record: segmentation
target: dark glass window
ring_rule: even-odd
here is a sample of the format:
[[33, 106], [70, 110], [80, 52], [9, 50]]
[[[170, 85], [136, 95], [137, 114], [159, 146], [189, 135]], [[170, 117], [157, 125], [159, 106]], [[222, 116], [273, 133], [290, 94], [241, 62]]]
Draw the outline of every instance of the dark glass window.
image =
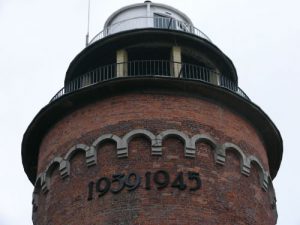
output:
[[154, 26], [155, 28], [168, 29], [176, 29], [176, 20], [175, 20], [171, 17], [159, 14], [154, 14]]

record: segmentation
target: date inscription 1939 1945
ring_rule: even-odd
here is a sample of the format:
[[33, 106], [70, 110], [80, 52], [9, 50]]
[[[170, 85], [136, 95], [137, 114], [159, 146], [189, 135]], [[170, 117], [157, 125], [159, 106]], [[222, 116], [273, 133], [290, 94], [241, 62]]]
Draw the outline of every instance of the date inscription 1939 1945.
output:
[[[102, 177], [95, 182], [93, 181], [89, 182], [88, 187], [88, 196], [87, 200], [89, 201], [94, 198], [94, 191], [100, 197], [104, 196], [106, 193], [110, 192], [116, 194], [120, 192], [125, 188], [129, 191], [132, 191], [138, 188], [141, 184], [143, 178], [144, 185], [143, 185], [146, 190], [151, 190], [151, 188], [160, 189], [166, 188], [171, 182], [171, 188], [176, 188], [180, 190], [184, 190], [188, 188], [190, 192], [191, 191], [196, 191], [201, 188], [202, 183], [200, 178], [199, 173], [189, 171], [187, 174], [183, 174], [183, 172], [179, 172], [174, 176], [175, 178], [171, 180], [169, 173], [164, 170], [159, 170], [154, 173], [147, 171], [142, 178], [138, 173], [132, 172], [126, 174], [121, 173], [117, 174], [113, 174], [111, 178], [107, 177]], [[189, 181], [189, 188], [185, 181], [185, 176]], [[151, 185], [152, 181], [154, 182], [154, 187]]]

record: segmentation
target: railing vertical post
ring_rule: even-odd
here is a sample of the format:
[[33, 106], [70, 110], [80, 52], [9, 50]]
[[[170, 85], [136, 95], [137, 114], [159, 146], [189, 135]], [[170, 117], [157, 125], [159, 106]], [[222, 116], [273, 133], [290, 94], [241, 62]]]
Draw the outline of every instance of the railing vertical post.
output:
[[173, 46], [171, 50], [171, 59], [170, 68], [171, 76], [178, 77], [180, 73], [182, 64], [181, 53], [181, 47], [177, 46]]
[[128, 70], [127, 66], [128, 56], [127, 51], [125, 49], [121, 49], [116, 52], [117, 71], [117, 77], [126, 77], [128, 74]]
[[209, 75], [210, 75], [209, 78], [211, 83], [216, 85], [219, 86], [221, 85], [220, 74], [214, 71], [208, 71]]
[[89, 85], [92, 84], [91, 80], [91, 76], [93, 72], [91, 72], [86, 74], [82, 77], [82, 78], [80, 82], [80, 87], [84, 87]]

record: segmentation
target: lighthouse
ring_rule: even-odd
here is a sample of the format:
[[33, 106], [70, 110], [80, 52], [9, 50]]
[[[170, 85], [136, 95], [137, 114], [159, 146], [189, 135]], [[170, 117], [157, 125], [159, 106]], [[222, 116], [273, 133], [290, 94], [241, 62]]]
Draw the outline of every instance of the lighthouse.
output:
[[193, 24], [189, 17], [179, 10], [167, 5], [146, 1], [142, 3], [126, 6], [114, 12], [106, 21], [103, 28], [71, 62], [66, 72], [63, 88], [54, 95], [46, 106], [39, 111], [25, 131], [22, 143], [22, 157], [24, 169], [34, 187], [32, 216], [33, 224], [38, 225], [84, 224], [88, 225], [153, 224], [196, 224], [253, 224], [276, 225], [277, 217], [275, 192], [272, 183], [279, 169], [282, 157], [283, 147], [280, 133], [270, 118], [247, 95], [239, 86], [237, 72], [232, 61], [212, 42], [210, 38]]

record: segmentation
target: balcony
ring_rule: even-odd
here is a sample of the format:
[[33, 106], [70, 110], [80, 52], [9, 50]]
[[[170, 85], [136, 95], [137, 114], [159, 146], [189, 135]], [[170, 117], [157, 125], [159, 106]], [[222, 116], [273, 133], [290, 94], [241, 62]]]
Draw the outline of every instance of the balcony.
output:
[[211, 42], [208, 36], [201, 31], [190, 24], [186, 23], [187, 22], [180, 21], [170, 17], [154, 16], [156, 17], [137, 17], [128, 19], [115, 23], [110, 26], [106, 27], [104, 30], [99, 33], [87, 44], [88, 46], [101, 39], [108, 36], [116, 33], [125, 31], [129, 30], [142, 29], [165, 29], [174, 30], [191, 34], [202, 38], [207, 40], [207, 41]]
[[202, 66], [186, 63], [181, 63], [165, 60], [136, 60], [120, 63], [116, 63], [99, 67], [80, 76], [69, 82], [52, 98], [50, 102], [53, 102], [66, 94], [74, 92], [80, 89], [106, 81], [116, 79], [128, 77], [169, 77], [175, 79], [193, 80], [206, 83], [224, 88], [250, 101], [247, 95], [233, 82], [225, 76], [211, 69]]

